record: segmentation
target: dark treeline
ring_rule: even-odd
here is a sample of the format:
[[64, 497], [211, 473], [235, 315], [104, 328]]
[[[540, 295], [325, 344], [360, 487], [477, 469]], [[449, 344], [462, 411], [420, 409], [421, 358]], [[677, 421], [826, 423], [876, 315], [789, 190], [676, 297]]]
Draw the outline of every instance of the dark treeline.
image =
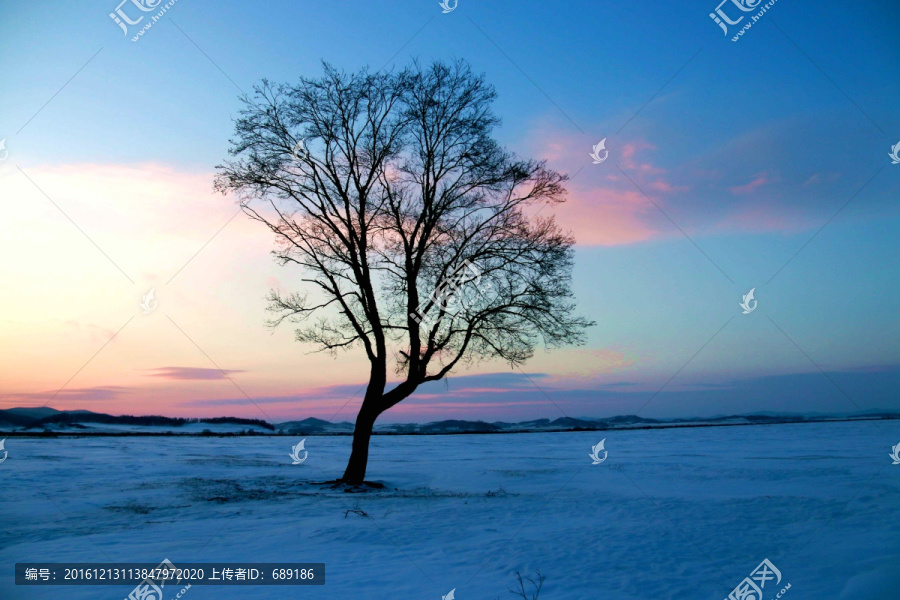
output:
[[27, 429], [40, 429], [53, 424], [73, 425], [89, 423], [131, 425], [144, 426], [163, 426], [180, 427], [191, 423], [229, 424], [255, 426], [274, 431], [275, 427], [264, 420], [233, 417], [195, 418], [186, 418], [168, 417], [155, 415], [143, 416], [122, 415], [118, 416], [100, 413], [80, 412], [73, 413], [64, 412], [41, 418], [35, 418], [24, 415], [15, 415], [3, 414], [4, 420], [14, 420]]

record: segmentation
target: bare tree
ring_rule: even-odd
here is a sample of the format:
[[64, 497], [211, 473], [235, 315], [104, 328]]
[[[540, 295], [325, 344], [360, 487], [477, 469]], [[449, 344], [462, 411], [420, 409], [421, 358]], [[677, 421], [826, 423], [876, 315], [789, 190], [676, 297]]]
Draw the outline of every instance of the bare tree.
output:
[[[527, 216], [536, 205], [564, 201], [566, 176], [548, 169], [543, 162], [521, 159], [503, 149], [491, 136], [499, 121], [490, 108], [497, 93], [463, 61], [425, 66], [415, 63], [400, 72], [347, 74], [325, 64], [322, 78], [302, 78], [295, 85], [274, 85], [264, 80], [244, 102], [230, 150], [233, 159], [217, 167], [216, 189], [236, 193], [246, 214], [266, 225], [277, 239], [275, 254], [280, 264], [300, 267], [305, 293], [270, 293], [273, 327], [286, 320], [299, 324], [295, 338], [329, 352], [361, 346], [370, 363], [368, 384], [356, 421], [351, 456], [341, 481], [358, 485], [365, 480], [370, 436], [377, 417], [412, 394], [423, 383], [442, 379], [461, 363], [497, 358], [516, 366], [530, 358], [539, 342], [549, 347], [583, 343], [583, 330], [592, 322], [573, 315], [574, 301], [570, 288], [574, 239], [556, 226], [551, 216]], [[394, 358], [399, 383], [388, 388], [388, 358]]]

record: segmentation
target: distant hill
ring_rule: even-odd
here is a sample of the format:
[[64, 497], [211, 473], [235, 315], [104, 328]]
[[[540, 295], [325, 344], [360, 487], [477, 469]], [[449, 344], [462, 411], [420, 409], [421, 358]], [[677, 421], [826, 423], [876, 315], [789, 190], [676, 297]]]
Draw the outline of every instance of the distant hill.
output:
[[0, 429], [5, 430], [25, 427], [45, 417], [60, 413], [59, 411], [49, 408], [11, 408], [13, 409], [0, 410]]
[[[14, 408], [2, 411], [6, 413], [29, 418], [44, 418], [58, 413], [61, 411], [48, 407], [25, 407], [23, 408]], [[89, 411], [70, 411], [73, 412], [91, 412]]]
[[168, 431], [202, 432], [199, 427], [204, 426], [211, 431], [215, 429], [225, 432], [232, 431], [275, 431], [275, 427], [264, 420], [232, 417], [221, 417], [200, 419], [178, 418], [159, 416], [118, 416], [83, 410], [63, 411], [47, 408], [34, 409], [28, 408], [14, 408], [0, 411], [0, 431], [49, 431], [62, 432], [73, 430], [87, 433], [92, 432], [99, 432], [113, 433], [121, 431], [161, 430]]
[[[143, 416], [122, 415], [118, 416], [84, 410], [64, 411], [44, 408], [16, 408], [0, 410], [0, 434], [25, 435], [87, 434], [106, 435], [238, 435], [267, 434], [304, 436], [327, 435], [352, 435], [354, 424], [347, 422], [332, 422], [312, 417], [304, 419], [273, 424], [263, 420], [232, 417], [200, 418], [177, 418], [151, 415]], [[882, 411], [858, 415], [806, 415], [769, 413], [662, 420], [630, 415], [624, 415], [600, 419], [563, 417], [554, 420], [540, 419], [515, 423], [460, 420], [445, 420], [420, 424], [377, 424], [373, 433], [380, 435], [496, 434], [534, 432], [594, 431], [661, 428], [755, 425], [872, 419], [900, 419], [900, 413]]]
[[480, 421], [446, 420], [418, 426], [418, 433], [441, 433], [476, 432], [480, 433], [493, 432], [498, 432], [503, 430], [499, 425]]
[[325, 420], [314, 418], [309, 418], [299, 421], [290, 421], [277, 424], [277, 429], [286, 433], [301, 435], [310, 435], [330, 433], [352, 433], [354, 426], [352, 423], [345, 422], [333, 423]]

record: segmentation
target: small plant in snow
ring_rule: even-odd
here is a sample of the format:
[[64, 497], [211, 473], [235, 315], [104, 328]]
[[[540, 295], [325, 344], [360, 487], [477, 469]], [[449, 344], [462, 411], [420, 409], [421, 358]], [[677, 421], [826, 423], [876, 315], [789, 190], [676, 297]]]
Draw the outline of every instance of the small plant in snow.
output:
[[351, 512], [365, 518], [369, 518], [368, 513], [361, 509], [357, 505], [353, 508], [345, 511], [345, 520]]
[[506, 497], [507, 493], [505, 489], [501, 485], [497, 491], [490, 490], [484, 494], [487, 497]]
[[[525, 600], [538, 600], [543, 584], [546, 578], [539, 570], [535, 570], [536, 574], [535, 578], [527, 577], [523, 577], [520, 572], [516, 571], [518, 589], [509, 589], [508, 591], [512, 594]], [[533, 591], [526, 590], [525, 582], [528, 582]]]

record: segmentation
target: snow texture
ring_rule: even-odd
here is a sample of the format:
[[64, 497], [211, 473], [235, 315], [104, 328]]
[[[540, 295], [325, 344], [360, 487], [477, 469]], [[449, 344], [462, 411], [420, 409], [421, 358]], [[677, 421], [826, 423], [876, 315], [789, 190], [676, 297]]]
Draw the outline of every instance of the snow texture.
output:
[[[372, 441], [369, 477], [388, 486], [379, 492], [349, 493], [313, 484], [339, 476], [349, 451], [349, 437], [307, 438], [308, 461], [292, 466], [289, 448], [301, 440], [288, 437], [162, 437], [54, 439], [7, 438], [8, 459], [0, 467], [0, 598], [12, 600], [122, 600], [133, 586], [16, 587], [12, 578], [14, 562], [215, 562], [325, 562], [327, 584], [320, 587], [192, 586], [181, 600], [310, 598], [321, 599], [384, 598], [438, 600], [454, 588], [457, 600], [509, 598], [516, 571], [532, 575], [537, 568], [548, 577], [540, 599], [662, 600], [666, 599], [721, 600], [766, 557], [783, 573], [781, 586], [767, 585], [763, 600], [770, 600], [788, 582], [787, 600], [831, 598], [838, 600], [890, 600], [900, 598], [900, 467], [890, 463], [889, 449], [900, 441], [897, 422], [853, 422], [656, 430], [492, 435], [376, 436]], [[605, 436], [608, 460], [593, 466], [588, 453]]]

